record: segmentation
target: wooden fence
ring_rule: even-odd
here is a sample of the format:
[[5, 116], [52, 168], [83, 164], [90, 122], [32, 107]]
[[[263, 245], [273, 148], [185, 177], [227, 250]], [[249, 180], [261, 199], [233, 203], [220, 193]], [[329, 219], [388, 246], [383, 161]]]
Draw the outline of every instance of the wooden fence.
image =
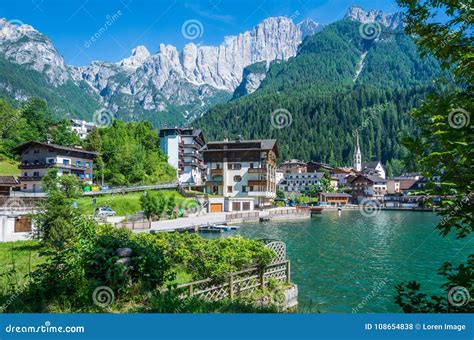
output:
[[266, 247], [274, 251], [276, 255], [270, 264], [264, 268], [254, 267], [237, 272], [231, 273], [224, 282], [217, 282], [210, 278], [179, 285], [171, 289], [164, 289], [163, 292], [167, 292], [173, 290], [181, 294], [181, 298], [197, 297], [198, 298], [211, 301], [216, 301], [227, 298], [231, 299], [238, 296], [242, 293], [256, 290], [265, 287], [269, 280], [273, 279], [279, 282], [291, 283], [291, 270], [290, 261], [286, 259], [286, 246], [283, 242], [271, 240], [264, 240]]

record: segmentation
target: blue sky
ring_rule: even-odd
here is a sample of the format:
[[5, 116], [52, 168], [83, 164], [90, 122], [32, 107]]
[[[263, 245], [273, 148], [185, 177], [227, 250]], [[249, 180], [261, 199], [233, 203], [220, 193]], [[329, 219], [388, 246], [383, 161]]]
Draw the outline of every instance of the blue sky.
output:
[[[343, 17], [346, 10], [353, 4], [369, 9], [380, 9], [390, 13], [398, 11], [395, 0], [285, 0], [212, 0], [190, 1], [165, 0], [26, 0], [0, 0], [0, 17], [29, 24], [52, 39], [55, 46], [64, 57], [67, 64], [85, 65], [94, 60], [118, 61], [129, 55], [132, 48], [138, 45], [144, 45], [153, 53], [157, 51], [160, 43], [176, 45], [180, 50], [186, 43], [192, 42], [204, 45], [216, 45], [222, 42], [226, 35], [235, 35], [251, 28], [267, 17], [280, 15], [290, 17], [296, 22], [309, 18], [321, 23], [327, 24]], [[202, 27], [198, 29], [199, 36], [188, 40], [182, 32], [183, 24], [189, 20], [197, 20]], [[92, 42], [91, 38], [95, 35], [100, 35]], [[193, 31], [187, 32], [192, 35]]]

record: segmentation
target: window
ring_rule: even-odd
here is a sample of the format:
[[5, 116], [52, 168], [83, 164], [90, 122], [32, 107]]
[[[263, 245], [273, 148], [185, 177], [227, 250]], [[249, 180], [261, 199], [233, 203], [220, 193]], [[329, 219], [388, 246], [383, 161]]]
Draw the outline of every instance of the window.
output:
[[250, 192], [254, 191], [254, 186], [249, 186], [250, 190], [249, 189]]
[[242, 192], [247, 192], [247, 186], [242, 186]]
[[254, 167], [254, 163], [251, 162], [250, 164], [250, 168], [253, 169]]
[[65, 159], [63, 159], [63, 165], [69, 165], [69, 160]]
[[242, 179], [242, 177], [237, 175], [236, 176], [235, 175], [233, 179], [234, 181], [235, 182], [240, 182]]
[[232, 186], [228, 186], [227, 188], [227, 192], [230, 193], [234, 192], [233, 191], [233, 187]]
[[39, 172], [34, 172], [33, 175], [35, 177], [39, 177]]
[[33, 152], [34, 154], [38, 154], [39, 152], [38, 148], [37, 150], [36, 148]]
[[246, 211], [250, 210], [250, 202], [243, 202], [242, 205], [242, 210]]

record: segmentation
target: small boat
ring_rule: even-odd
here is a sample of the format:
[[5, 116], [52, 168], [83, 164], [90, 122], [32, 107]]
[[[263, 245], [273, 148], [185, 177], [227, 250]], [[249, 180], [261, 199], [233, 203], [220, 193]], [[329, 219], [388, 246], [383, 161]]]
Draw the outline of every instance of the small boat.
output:
[[208, 226], [203, 226], [199, 228], [199, 231], [202, 232], [220, 232], [229, 231], [235, 229], [237, 229], [237, 227], [235, 227], [224, 225], [206, 225]]

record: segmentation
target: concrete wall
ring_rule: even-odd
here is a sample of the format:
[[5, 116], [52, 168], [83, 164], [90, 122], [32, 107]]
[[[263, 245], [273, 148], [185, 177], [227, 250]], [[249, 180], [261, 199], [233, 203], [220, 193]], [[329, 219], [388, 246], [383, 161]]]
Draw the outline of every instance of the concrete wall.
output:
[[15, 233], [14, 229], [15, 225], [15, 218], [19, 216], [23, 216], [28, 214], [24, 212], [2, 211], [0, 214], [0, 242], [8, 242], [13, 241], [26, 240], [31, 239], [31, 233], [22, 232], [20, 233]]

